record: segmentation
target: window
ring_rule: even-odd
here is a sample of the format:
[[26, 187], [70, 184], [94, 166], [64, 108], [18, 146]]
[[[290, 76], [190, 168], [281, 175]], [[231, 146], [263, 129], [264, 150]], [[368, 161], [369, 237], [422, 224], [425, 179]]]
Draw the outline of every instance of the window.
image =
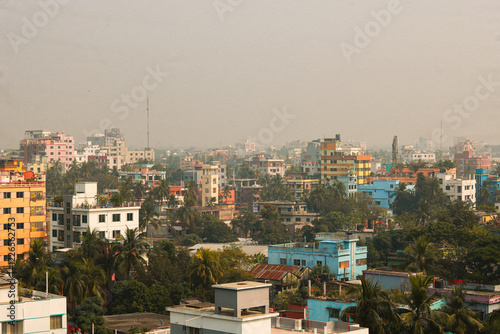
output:
[[24, 192], [16, 192], [16, 198], [24, 198]]
[[[4, 255], [3, 258], [4, 261], [9, 261], [10, 258], [9, 255]], [[5, 333], [7, 332], [2, 332]]]
[[56, 316], [50, 316], [50, 329], [62, 329], [62, 315], [58, 315]]
[[5, 246], [9, 246], [10, 244], [10, 239], [4, 239], [3, 245]]
[[17, 254], [17, 259], [22, 260], [24, 260], [24, 254]]
[[340, 309], [334, 308], [328, 308], [329, 316], [329, 318], [339, 319], [340, 313]]
[[57, 238], [58, 232], [57, 234], [58, 231], [57, 230], [53, 230], [52, 232], [52, 236], [55, 238]]
[[24, 223], [17, 223], [17, 224], [16, 228], [19, 229], [24, 229]]
[[10, 199], [11, 197], [11, 193], [9, 192], [5, 192], [4, 195], [4, 199]]
[[3, 224], [3, 228], [4, 230], [8, 230], [11, 229], [11, 224]]
[[21, 239], [17, 239], [17, 244], [20, 245], [24, 245], [24, 240], [22, 237]]
[[112, 217], [112, 221], [115, 222], [119, 222], [120, 220], [120, 214], [113, 214]]
[[87, 222], [88, 224], [88, 216], [86, 215], [82, 215], [81, 218], [81, 222], [86, 224]]
[[127, 213], [127, 221], [133, 221], [133, 213]]
[[57, 220], [58, 217], [56, 213], [53, 213], [52, 216], [52, 221], [57, 221], [58, 219]]
[[23, 214], [24, 212], [24, 207], [19, 207], [16, 209], [16, 213], [19, 214]]
[[113, 238], [116, 238], [121, 235], [120, 230], [114, 230], [113, 233]]
[[317, 261], [317, 265], [320, 266], [322, 266], [322, 261]]
[[363, 259], [357, 259], [356, 262], [356, 266], [362, 266], [367, 264], [367, 259], [365, 258]]
[[301, 260], [301, 266], [306, 266], [306, 260]]
[[300, 266], [300, 259], [294, 259], [294, 265], [296, 266]]
[[286, 258], [280, 258], [280, 264], [282, 265], [286, 265], [287, 263], [287, 262]]
[[101, 223], [105, 222], [105, 214], [100, 214], [99, 217], [99, 223]]
[[449, 190], [451, 189], [449, 185], [447, 185], [446, 188], [446, 190], [450, 191]]
[[339, 269], [342, 269], [349, 268], [349, 261], [343, 261], [339, 263]]
[[3, 214], [11, 214], [11, 208], [4, 208], [3, 210]]
[[297, 222], [300, 222], [300, 218], [296, 217], [298, 218], [295, 218], [296, 223]]

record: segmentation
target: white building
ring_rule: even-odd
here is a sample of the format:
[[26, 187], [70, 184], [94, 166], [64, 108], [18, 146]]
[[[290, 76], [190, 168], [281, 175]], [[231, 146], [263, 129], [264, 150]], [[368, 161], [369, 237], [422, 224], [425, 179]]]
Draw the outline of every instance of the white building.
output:
[[212, 197], [215, 199], [213, 204], [218, 204], [218, 200], [219, 190], [218, 180], [219, 176], [218, 171], [219, 170], [218, 165], [203, 165], [202, 170], [202, 205], [206, 206], [210, 205]]
[[75, 183], [75, 195], [63, 196], [63, 200], [62, 207], [48, 207], [50, 218], [50, 228], [49, 243], [51, 251], [61, 248], [75, 248], [81, 244], [81, 237], [85, 235], [88, 227], [92, 232], [95, 228], [99, 233], [100, 237], [110, 240], [114, 240], [119, 236], [125, 234], [127, 228], [132, 229], [139, 227], [139, 214], [140, 206], [133, 203], [124, 204], [122, 207], [104, 206], [100, 205], [97, 194], [97, 183], [93, 182]]
[[98, 156], [101, 150], [100, 146], [98, 145], [94, 145], [89, 141], [84, 145], [78, 147], [77, 151], [75, 154], [75, 160], [79, 163], [88, 162], [88, 157], [91, 156]]
[[436, 174], [439, 181], [440, 186], [444, 193], [452, 200], [471, 201], [475, 207], [476, 200], [475, 195], [476, 191], [475, 187], [476, 183], [475, 179], [465, 180], [456, 178], [456, 173], [452, 171], [445, 172], [444, 170]]
[[285, 171], [284, 164], [284, 159], [271, 159], [266, 158], [262, 155], [258, 155], [254, 157], [245, 160], [249, 168], [255, 171], [259, 170], [261, 174], [278, 175], [284, 176]]
[[0, 313], [0, 323], [1, 321], [0, 333], [5, 334], [43, 333], [60, 334], [67, 334], [67, 322], [66, 297], [42, 292], [25, 289], [19, 289], [16, 280], [5, 275], [0, 278], [0, 304], [3, 304], [5, 311]]
[[304, 174], [305, 173], [310, 176], [313, 176], [321, 173], [321, 167], [319, 162], [317, 161], [303, 161], [301, 165], [301, 170]]
[[348, 333], [357, 334], [369, 334], [368, 328], [363, 328], [356, 324], [350, 324], [338, 321], [324, 322], [305, 319], [278, 318], [279, 313], [269, 313], [269, 290], [273, 284], [246, 281], [214, 285], [215, 301], [214, 305], [206, 303], [189, 305], [184, 305], [167, 308], [170, 313], [171, 334], [213, 333], [218, 334], [267, 334], [294, 333], [307, 331], [311, 333], [340, 334]]
[[407, 152], [409, 153], [404, 153], [402, 156], [404, 161], [406, 162], [417, 161], [421, 160], [425, 162], [435, 162], [436, 160], [435, 153], [429, 152]]

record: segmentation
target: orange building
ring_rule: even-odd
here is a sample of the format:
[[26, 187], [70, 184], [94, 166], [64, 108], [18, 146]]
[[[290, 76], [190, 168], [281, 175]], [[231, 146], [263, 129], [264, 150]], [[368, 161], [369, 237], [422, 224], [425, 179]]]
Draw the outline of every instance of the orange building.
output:
[[[17, 171], [8, 166], [10, 165], [2, 161], [0, 173], [0, 267], [4, 268], [9, 266], [9, 256], [12, 260], [21, 259], [26, 259], [32, 241], [36, 239], [46, 240], [46, 185], [45, 181], [42, 177], [36, 176], [31, 172], [27, 172], [21, 173], [22, 165], [18, 165]], [[15, 243], [10, 244], [11, 240]]]

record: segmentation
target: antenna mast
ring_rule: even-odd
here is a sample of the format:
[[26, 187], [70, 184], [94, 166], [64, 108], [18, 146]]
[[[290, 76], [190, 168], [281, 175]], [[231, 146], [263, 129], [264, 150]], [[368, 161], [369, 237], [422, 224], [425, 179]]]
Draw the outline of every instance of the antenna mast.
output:
[[149, 150], [150, 146], [150, 142], [149, 125], [149, 97], [147, 97], [147, 147]]

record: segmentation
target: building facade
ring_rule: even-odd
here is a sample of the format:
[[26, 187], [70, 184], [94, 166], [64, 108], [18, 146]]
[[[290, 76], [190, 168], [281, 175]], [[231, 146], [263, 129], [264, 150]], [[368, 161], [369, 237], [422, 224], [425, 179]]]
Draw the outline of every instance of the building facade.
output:
[[292, 243], [268, 246], [268, 263], [273, 264], [296, 265], [312, 267], [319, 265], [327, 265], [331, 273], [335, 275], [336, 279], [353, 280], [362, 275], [362, 271], [367, 269], [366, 261], [367, 257], [367, 248], [358, 246], [356, 244], [358, 240], [349, 236], [342, 236], [344, 239], [328, 239], [320, 240], [317, 249], [314, 243]]
[[442, 170], [437, 176], [441, 188], [451, 201], [452, 200], [470, 201], [474, 207], [475, 206], [476, 200], [476, 179], [471, 179], [465, 180], [456, 178], [456, 174], [452, 171], [448, 171]]
[[390, 209], [392, 204], [394, 200], [394, 195], [399, 186], [400, 180], [374, 180], [372, 184], [366, 184], [358, 186], [358, 191], [369, 195], [374, 199], [374, 203], [386, 209]]
[[[2, 226], [0, 233], [0, 238], [3, 240], [0, 245], [0, 267], [4, 268], [9, 265], [9, 259], [14, 261], [27, 258], [31, 242], [37, 239], [46, 240], [46, 184], [44, 178], [35, 176], [33, 172], [16, 172], [5, 170], [0, 170], [0, 226]], [[9, 251], [11, 246], [15, 246], [15, 252]], [[14, 260], [9, 257], [13, 252], [15, 256]], [[15, 239], [15, 245], [11, 245], [11, 239]]]
[[86, 233], [88, 227], [90, 231], [97, 230], [101, 239], [115, 240], [121, 236], [125, 235], [127, 228], [132, 229], [139, 227], [139, 214], [140, 206], [129, 203], [119, 207], [114, 207], [111, 205], [101, 205], [97, 191], [97, 183], [93, 182], [75, 183], [75, 194], [63, 196], [63, 201], [62, 206], [57, 206], [49, 207], [50, 222], [49, 243], [51, 251], [61, 248], [75, 248], [81, 245], [82, 238]]

